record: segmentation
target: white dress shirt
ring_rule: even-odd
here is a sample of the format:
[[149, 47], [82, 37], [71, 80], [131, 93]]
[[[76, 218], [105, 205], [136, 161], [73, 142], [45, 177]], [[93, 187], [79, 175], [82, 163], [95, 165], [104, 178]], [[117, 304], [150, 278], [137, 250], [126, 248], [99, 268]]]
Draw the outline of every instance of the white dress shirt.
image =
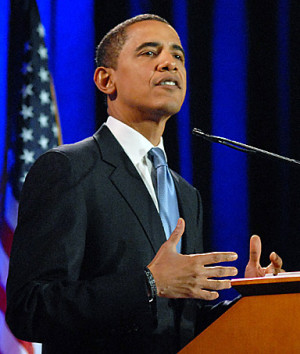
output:
[[[133, 164], [136, 168], [142, 179], [146, 187], [149, 192], [158, 211], [159, 211], [159, 208], [156, 194], [151, 177], [153, 166], [147, 155], [150, 149], [154, 147], [154, 145], [140, 133], [121, 121], [110, 116], [109, 116], [106, 123], [105, 123], [124, 150], [127, 155]], [[159, 144], [157, 147], [161, 148], [166, 156], [163, 144], [163, 140], [162, 137]]]

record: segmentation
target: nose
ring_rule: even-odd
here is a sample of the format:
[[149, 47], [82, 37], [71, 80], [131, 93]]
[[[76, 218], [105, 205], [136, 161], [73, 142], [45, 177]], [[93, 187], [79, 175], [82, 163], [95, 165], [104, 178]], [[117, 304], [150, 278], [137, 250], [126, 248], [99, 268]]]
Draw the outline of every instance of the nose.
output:
[[165, 53], [161, 53], [160, 57], [160, 61], [157, 67], [157, 70], [160, 71], [177, 71], [177, 64], [172, 54], [168, 52], [163, 52]]

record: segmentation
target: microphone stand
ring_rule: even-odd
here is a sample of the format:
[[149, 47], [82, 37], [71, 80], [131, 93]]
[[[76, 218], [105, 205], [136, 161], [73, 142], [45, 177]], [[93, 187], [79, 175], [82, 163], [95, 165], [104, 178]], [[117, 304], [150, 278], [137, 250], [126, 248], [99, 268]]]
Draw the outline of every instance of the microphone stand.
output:
[[259, 155], [267, 156], [267, 157], [278, 160], [278, 159], [283, 160], [287, 162], [295, 164], [299, 166], [300, 166], [300, 161], [293, 159], [280, 155], [261, 149], [248, 145], [238, 142], [225, 138], [217, 136], [211, 135], [205, 133], [201, 130], [197, 128], [193, 128], [192, 132], [193, 134], [201, 137], [208, 141], [213, 142], [219, 143], [237, 150], [240, 151], [250, 153], [256, 153]]

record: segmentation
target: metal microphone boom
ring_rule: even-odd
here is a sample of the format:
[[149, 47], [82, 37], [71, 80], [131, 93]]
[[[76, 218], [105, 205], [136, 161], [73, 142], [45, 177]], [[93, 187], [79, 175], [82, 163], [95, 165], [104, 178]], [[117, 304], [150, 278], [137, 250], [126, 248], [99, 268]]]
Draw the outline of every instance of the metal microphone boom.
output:
[[197, 128], [193, 128], [192, 132], [193, 134], [201, 137], [211, 142], [216, 142], [240, 151], [250, 153], [257, 153], [257, 154], [266, 156], [273, 159], [279, 159], [300, 166], [300, 161], [283, 156], [258, 148], [238, 142], [225, 138], [217, 136], [211, 135], [205, 133], [201, 130]]

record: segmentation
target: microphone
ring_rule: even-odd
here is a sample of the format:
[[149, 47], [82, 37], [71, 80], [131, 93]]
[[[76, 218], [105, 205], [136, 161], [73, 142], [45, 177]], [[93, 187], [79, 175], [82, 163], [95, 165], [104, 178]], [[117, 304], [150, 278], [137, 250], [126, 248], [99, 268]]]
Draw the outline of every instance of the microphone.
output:
[[240, 151], [248, 153], [254, 153], [268, 157], [272, 159], [278, 160], [278, 159], [300, 166], [300, 161], [283, 156], [258, 148], [235, 141], [225, 138], [217, 136], [211, 135], [205, 133], [201, 130], [197, 128], [193, 128], [192, 133], [195, 135], [199, 136], [208, 141], [213, 142], [219, 143], [234, 149]]

